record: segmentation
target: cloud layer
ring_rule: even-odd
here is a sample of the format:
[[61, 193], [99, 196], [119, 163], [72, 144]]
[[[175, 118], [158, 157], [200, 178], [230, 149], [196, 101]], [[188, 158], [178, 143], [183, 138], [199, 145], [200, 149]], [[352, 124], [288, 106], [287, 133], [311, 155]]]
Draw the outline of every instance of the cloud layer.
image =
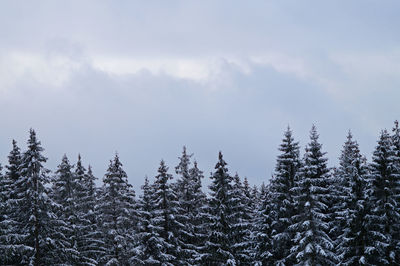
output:
[[109, 159], [118, 151], [134, 186], [139, 188], [145, 175], [154, 176], [160, 158], [164, 158], [173, 170], [183, 145], [187, 145], [207, 175], [214, 165], [219, 150], [223, 151], [232, 171], [248, 177], [252, 183], [259, 184], [268, 179], [273, 171], [277, 149], [284, 129], [290, 124], [303, 149], [308, 140], [308, 131], [313, 123], [317, 124], [325, 150], [335, 163], [348, 129], [352, 129], [366, 155], [371, 153], [380, 128], [392, 126], [392, 121], [399, 118], [400, 53], [399, 19], [395, 11], [399, 6], [398, 1], [365, 1], [356, 3], [341, 0], [331, 4], [314, 1], [299, 2], [293, 1], [253, 1], [247, 4], [228, 1], [203, 1], [199, 3], [184, 1], [149, 3], [129, 1], [72, 1], [66, 2], [48, 1], [31, 2], [5, 1], [0, 9], [0, 33], [4, 36], [0, 45], [0, 108], [2, 127], [0, 134], [0, 156], [5, 159], [11, 147], [11, 139], [16, 138], [24, 147], [29, 127], [36, 128], [50, 159], [49, 167], [54, 169], [64, 152], [74, 159], [79, 151], [87, 163], [92, 164], [98, 177], [102, 177]]

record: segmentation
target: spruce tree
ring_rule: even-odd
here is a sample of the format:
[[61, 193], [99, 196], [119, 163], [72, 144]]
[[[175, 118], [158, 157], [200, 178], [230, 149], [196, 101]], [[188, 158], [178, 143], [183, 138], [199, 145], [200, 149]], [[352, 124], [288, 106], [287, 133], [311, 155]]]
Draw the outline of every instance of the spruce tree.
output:
[[293, 198], [293, 193], [292, 189], [296, 180], [296, 176], [300, 167], [299, 148], [298, 142], [295, 142], [292, 136], [292, 132], [288, 126], [281, 144], [279, 148], [280, 153], [278, 156], [274, 174], [270, 182], [271, 200], [270, 204], [272, 205], [271, 214], [272, 223], [271, 226], [273, 243], [273, 247], [272, 251], [274, 264], [279, 265], [285, 265], [294, 263], [293, 258], [290, 258], [290, 250], [293, 244], [292, 242], [293, 236], [292, 232], [290, 232], [289, 227], [292, 223], [292, 218], [295, 214], [295, 208]]
[[233, 197], [232, 178], [228, 172], [227, 164], [224, 160], [221, 152], [219, 152], [219, 158], [215, 167], [215, 171], [211, 177], [212, 182], [209, 187], [210, 191], [210, 196], [208, 210], [207, 225], [210, 230], [208, 239], [205, 245], [205, 253], [203, 256], [204, 264], [209, 265], [236, 265], [236, 261], [233, 253], [233, 246], [234, 242], [231, 237], [232, 235], [233, 201]]
[[392, 138], [386, 130], [382, 130], [378, 143], [373, 155], [370, 167], [370, 171], [368, 187], [368, 195], [369, 199], [368, 212], [366, 216], [368, 234], [366, 252], [366, 264], [395, 265], [398, 254], [398, 235], [400, 223], [399, 206], [399, 172], [396, 166], [397, 160], [394, 147], [392, 145]]
[[80, 262], [80, 255], [77, 249], [78, 234], [80, 223], [80, 217], [78, 213], [76, 189], [77, 186], [75, 176], [72, 171], [73, 166], [70, 163], [65, 153], [61, 162], [58, 166], [53, 181], [51, 194], [53, 199], [59, 206], [55, 211], [57, 217], [63, 221], [63, 223], [58, 230], [63, 233], [66, 239], [65, 239], [63, 248], [65, 249], [67, 257], [65, 263], [76, 264]]
[[162, 249], [162, 242], [160, 241], [160, 237], [155, 229], [152, 225], [152, 216], [153, 206], [152, 197], [154, 192], [153, 188], [149, 183], [148, 177], [146, 175], [144, 185], [141, 187], [142, 191], [142, 195], [139, 196], [138, 205], [138, 229], [139, 245], [138, 247], [139, 251], [138, 255], [132, 258], [132, 262], [136, 265], [160, 265], [162, 262], [158, 259], [161, 258]]
[[190, 168], [191, 163], [190, 159], [192, 155], [188, 155], [185, 146], [183, 148], [182, 156], [178, 158], [181, 160], [175, 170], [178, 177], [176, 184], [176, 187], [179, 204], [178, 212], [176, 216], [180, 225], [185, 225], [179, 229], [179, 239], [182, 249], [182, 263], [189, 265], [193, 265], [201, 256], [201, 252], [199, 248], [204, 244], [204, 229], [202, 225], [202, 219], [204, 219], [204, 215], [203, 211], [206, 198], [205, 194], [201, 190], [201, 184], [202, 172], [198, 169], [196, 161], [193, 168]]
[[364, 217], [366, 213], [366, 180], [368, 172], [365, 158], [360, 153], [358, 143], [354, 140], [350, 130], [344, 145], [340, 158], [335, 181], [336, 187], [335, 191], [339, 198], [338, 204], [335, 208], [337, 221], [334, 226], [338, 227], [334, 231], [339, 232], [336, 245], [336, 250], [342, 265], [354, 265], [365, 264], [364, 252], [365, 248], [366, 230]]
[[21, 157], [20, 150], [15, 140], [13, 140], [12, 145], [13, 147], [8, 157], [8, 165], [6, 165], [6, 171], [5, 175], [1, 175], [0, 182], [0, 253], [3, 254], [0, 258], [0, 264], [5, 265], [11, 265], [18, 264], [20, 260], [18, 256], [20, 249], [24, 247], [20, 243], [21, 237], [16, 229], [16, 221], [12, 219], [15, 208], [16, 201], [15, 184], [20, 177]]
[[134, 236], [136, 224], [134, 191], [128, 182], [128, 178], [116, 153], [114, 160], [111, 161], [103, 180], [103, 186], [99, 201], [99, 205], [100, 217], [99, 217], [106, 253], [101, 257], [100, 262], [109, 265], [129, 265], [131, 257], [134, 255], [130, 253], [134, 250]]
[[259, 206], [257, 210], [256, 218], [254, 224], [253, 235], [254, 251], [254, 255], [255, 265], [273, 265], [272, 244], [273, 244], [272, 237], [272, 203], [271, 194], [267, 186], [263, 182], [261, 189], [260, 202]]
[[181, 249], [178, 237], [179, 233], [178, 231], [183, 225], [179, 224], [176, 218], [177, 210], [179, 204], [178, 199], [173, 187], [169, 181], [172, 179], [172, 175], [168, 173], [168, 168], [163, 160], [161, 160], [159, 168], [153, 184], [151, 200], [152, 204], [151, 218], [150, 225], [153, 230], [152, 238], [151, 241], [158, 244], [158, 249], [155, 253], [156, 257], [152, 257], [153, 260], [158, 261], [163, 265], [168, 265], [185, 264], [182, 260]]
[[299, 170], [299, 177], [296, 181], [293, 189], [294, 193], [294, 200], [295, 204], [298, 209], [298, 213], [293, 218], [293, 223], [289, 228], [296, 232], [293, 241], [294, 243], [291, 252], [299, 265], [334, 265], [336, 262], [333, 250], [334, 246], [328, 234], [330, 229], [329, 224], [330, 212], [328, 205], [330, 197], [329, 190], [330, 183], [329, 170], [327, 166], [327, 160], [323, 151], [322, 153], [322, 146], [318, 141], [318, 135], [315, 126], [313, 126], [310, 133], [310, 142], [306, 148], [301, 168]]
[[12, 222], [9, 218], [10, 213], [9, 212], [9, 208], [11, 187], [11, 183], [7, 177], [2, 172], [2, 167], [0, 163], [0, 254], [2, 254], [0, 257], [0, 263], [3, 265], [7, 265], [12, 259], [13, 252], [12, 247], [9, 240], [8, 241], [8, 236], [11, 232], [10, 225], [12, 226]]
[[196, 264], [201, 263], [204, 252], [203, 248], [206, 240], [207, 236], [208, 229], [205, 222], [207, 215], [207, 198], [206, 194], [202, 190], [202, 180], [204, 177], [203, 172], [198, 167], [196, 159], [193, 164], [193, 167], [189, 169], [189, 173], [191, 177], [193, 184], [193, 194], [194, 196], [192, 202], [193, 205], [196, 206], [193, 210], [193, 240], [193, 244], [197, 253], [195, 257], [195, 261], [192, 261], [192, 264]]
[[15, 254], [18, 259], [18, 264], [39, 266], [40, 265], [53, 265], [63, 263], [65, 259], [63, 245], [65, 238], [58, 230], [59, 225], [62, 223], [52, 211], [57, 207], [49, 196], [49, 192], [47, 186], [50, 180], [48, 170], [44, 167], [44, 163], [48, 160], [42, 154], [43, 150], [34, 130], [31, 128], [27, 151], [23, 153], [21, 166], [18, 179], [16, 180], [14, 188], [15, 198], [13, 202], [12, 218], [16, 224], [14, 232], [18, 241], [15, 245], [18, 246], [18, 254]]
[[252, 204], [248, 194], [246, 195], [245, 187], [243, 185], [237, 172], [233, 179], [232, 203], [233, 215], [231, 231], [232, 238], [233, 244], [233, 252], [237, 265], [249, 265], [252, 261], [251, 255], [252, 255], [251, 247], [252, 225], [253, 211], [251, 208]]
[[79, 262], [83, 265], [97, 265], [97, 262], [104, 252], [104, 243], [101, 238], [101, 232], [98, 227], [97, 222], [99, 215], [97, 208], [95, 178], [89, 165], [88, 172], [82, 164], [81, 157], [79, 154], [75, 170], [75, 176], [76, 184], [75, 182], [76, 207], [77, 207], [76, 211], [79, 218], [77, 249], [79, 253]]

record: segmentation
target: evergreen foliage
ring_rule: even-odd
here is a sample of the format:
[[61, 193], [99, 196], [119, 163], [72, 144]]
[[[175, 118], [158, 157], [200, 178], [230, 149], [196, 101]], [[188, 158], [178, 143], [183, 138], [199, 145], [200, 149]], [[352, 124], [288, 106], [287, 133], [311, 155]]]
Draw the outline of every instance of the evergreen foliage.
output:
[[45, 168], [46, 158], [35, 131], [31, 129], [26, 149], [22, 153], [14, 140], [4, 172], [0, 165], [0, 265], [154, 265], [391, 265], [400, 265], [400, 128], [396, 120], [392, 133], [382, 130], [370, 163], [361, 155], [358, 144], [350, 132], [342, 148], [338, 166], [330, 169], [315, 127], [310, 130], [310, 143], [306, 147], [304, 157], [300, 159], [298, 142], [294, 141], [290, 127], [285, 131], [272, 177], [260, 186], [251, 186], [246, 177], [242, 180], [238, 174], [231, 177], [221, 151], [214, 170], [211, 174], [208, 196], [202, 190], [203, 173], [184, 147], [174, 174], [169, 174], [167, 164], [162, 160], [153, 181], [145, 178], [138, 201], [118, 155], [111, 160], [101, 186], [98, 187], [91, 166], [86, 171], [80, 154], [74, 167], [65, 154], [53, 175]]
[[329, 230], [329, 225], [330, 211], [328, 207], [330, 197], [329, 184], [329, 170], [327, 166], [327, 160], [323, 151], [322, 153], [322, 146], [318, 141], [318, 135], [315, 126], [313, 126], [310, 133], [310, 142], [306, 148], [302, 164], [299, 170], [299, 177], [296, 181], [293, 189], [294, 193], [294, 199], [298, 212], [293, 218], [293, 223], [289, 228], [296, 233], [293, 239], [294, 243], [290, 250], [298, 265], [335, 265], [336, 259], [334, 252], [334, 246], [328, 234]]
[[131, 253], [135, 250], [134, 243], [134, 230], [136, 225], [134, 192], [131, 186], [128, 182], [128, 178], [122, 166], [117, 153], [112, 161], [111, 161], [103, 180], [103, 188], [100, 196], [98, 209], [100, 210], [99, 220], [104, 242], [105, 252], [99, 260], [106, 265], [129, 265], [130, 259], [133, 255]]
[[300, 155], [298, 142], [295, 142], [292, 136], [292, 132], [288, 126], [281, 144], [279, 148], [280, 153], [278, 156], [275, 171], [270, 183], [271, 209], [271, 225], [273, 244], [274, 249], [271, 250], [274, 264], [279, 265], [288, 265], [293, 264], [294, 260], [290, 256], [290, 248], [292, 247], [293, 233], [289, 230], [289, 226], [293, 223], [292, 218], [296, 213], [296, 210], [293, 197], [293, 190], [300, 165]]
[[399, 173], [397, 165], [399, 159], [396, 155], [394, 147], [392, 144], [392, 138], [386, 130], [382, 130], [378, 143], [373, 154], [372, 161], [370, 165], [370, 170], [368, 188], [368, 212], [366, 216], [367, 222], [367, 227], [368, 235], [366, 249], [366, 264], [392, 265], [398, 263], [399, 247], [398, 235], [400, 223], [399, 208], [399, 194], [400, 190]]
[[205, 265], [236, 265], [236, 261], [233, 252], [233, 246], [235, 242], [232, 238], [232, 231], [234, 215], [234, 211], [233, 206], [234, 202], [232, 182], [233, 178], [228, 174], [227, 164], [224, 160], [221, 152], [219, 152], [219, 158], [215, 167], [215, 171], [211, 177], [212, 182], [209, 187], [210, 191], [210, 195], [207, 220], [209, 231], [208, 239], [205, 244], [205, 249], [206, 253], [203, 257]]

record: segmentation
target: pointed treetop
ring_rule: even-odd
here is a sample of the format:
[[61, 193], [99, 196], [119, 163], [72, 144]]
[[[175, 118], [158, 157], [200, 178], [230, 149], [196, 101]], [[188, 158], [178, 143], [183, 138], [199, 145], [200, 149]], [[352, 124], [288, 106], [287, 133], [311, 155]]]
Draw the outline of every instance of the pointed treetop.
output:
[[215, 167], [215, 169], [222, 168], [223, 168], [228, 164], [224, 161], [223, 156], [223, 155], [221, 151], [219, 151], [219, 159]]
[[311, 129], [310, 132], [310, 139], [314, 142], [316, 142], [318, 140], [319, 136], [317, 132], [317, 129], [315, 125], [313, 124]]

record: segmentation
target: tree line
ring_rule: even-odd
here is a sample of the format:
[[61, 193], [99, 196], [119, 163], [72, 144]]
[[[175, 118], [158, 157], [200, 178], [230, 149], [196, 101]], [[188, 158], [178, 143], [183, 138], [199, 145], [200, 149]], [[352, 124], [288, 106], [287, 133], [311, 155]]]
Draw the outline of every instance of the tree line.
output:
[[117, 153], [111, 161], [100, 186], [96, 187], [96, 179], [90, 166], [85, 167], [80, 156], [73, 165], [65, 154], [53, 174], [45, 166], [47, 159], [35, 132], [31, 128], [26, 150], [22, 151], [14, 140], [5, 170], [0, 168], [0, 265], [236, 265], [400, 265], [400, 128], [396, 120], [392, 131], [382, 130], [370, 163], [361, 153], [350, 131], [342, 148], [338, 166], [330, 168], [315, 126], [311, 129], [309, 142], [301, 156], [299, 143], [294, 140], [291, 129], [287, 127], [280, 145], [273, 176], [266, 185], [251, 186], [248, 181], [230, 172], [221, 152], [210, 176], [211, 181], [207, 194], [202, 189], [203, 174], [193, 157], [184, 147], [177, 166], [172, 170], [161, 160], [156, 176], [150, 180], [146, 177], [137, 198]]

